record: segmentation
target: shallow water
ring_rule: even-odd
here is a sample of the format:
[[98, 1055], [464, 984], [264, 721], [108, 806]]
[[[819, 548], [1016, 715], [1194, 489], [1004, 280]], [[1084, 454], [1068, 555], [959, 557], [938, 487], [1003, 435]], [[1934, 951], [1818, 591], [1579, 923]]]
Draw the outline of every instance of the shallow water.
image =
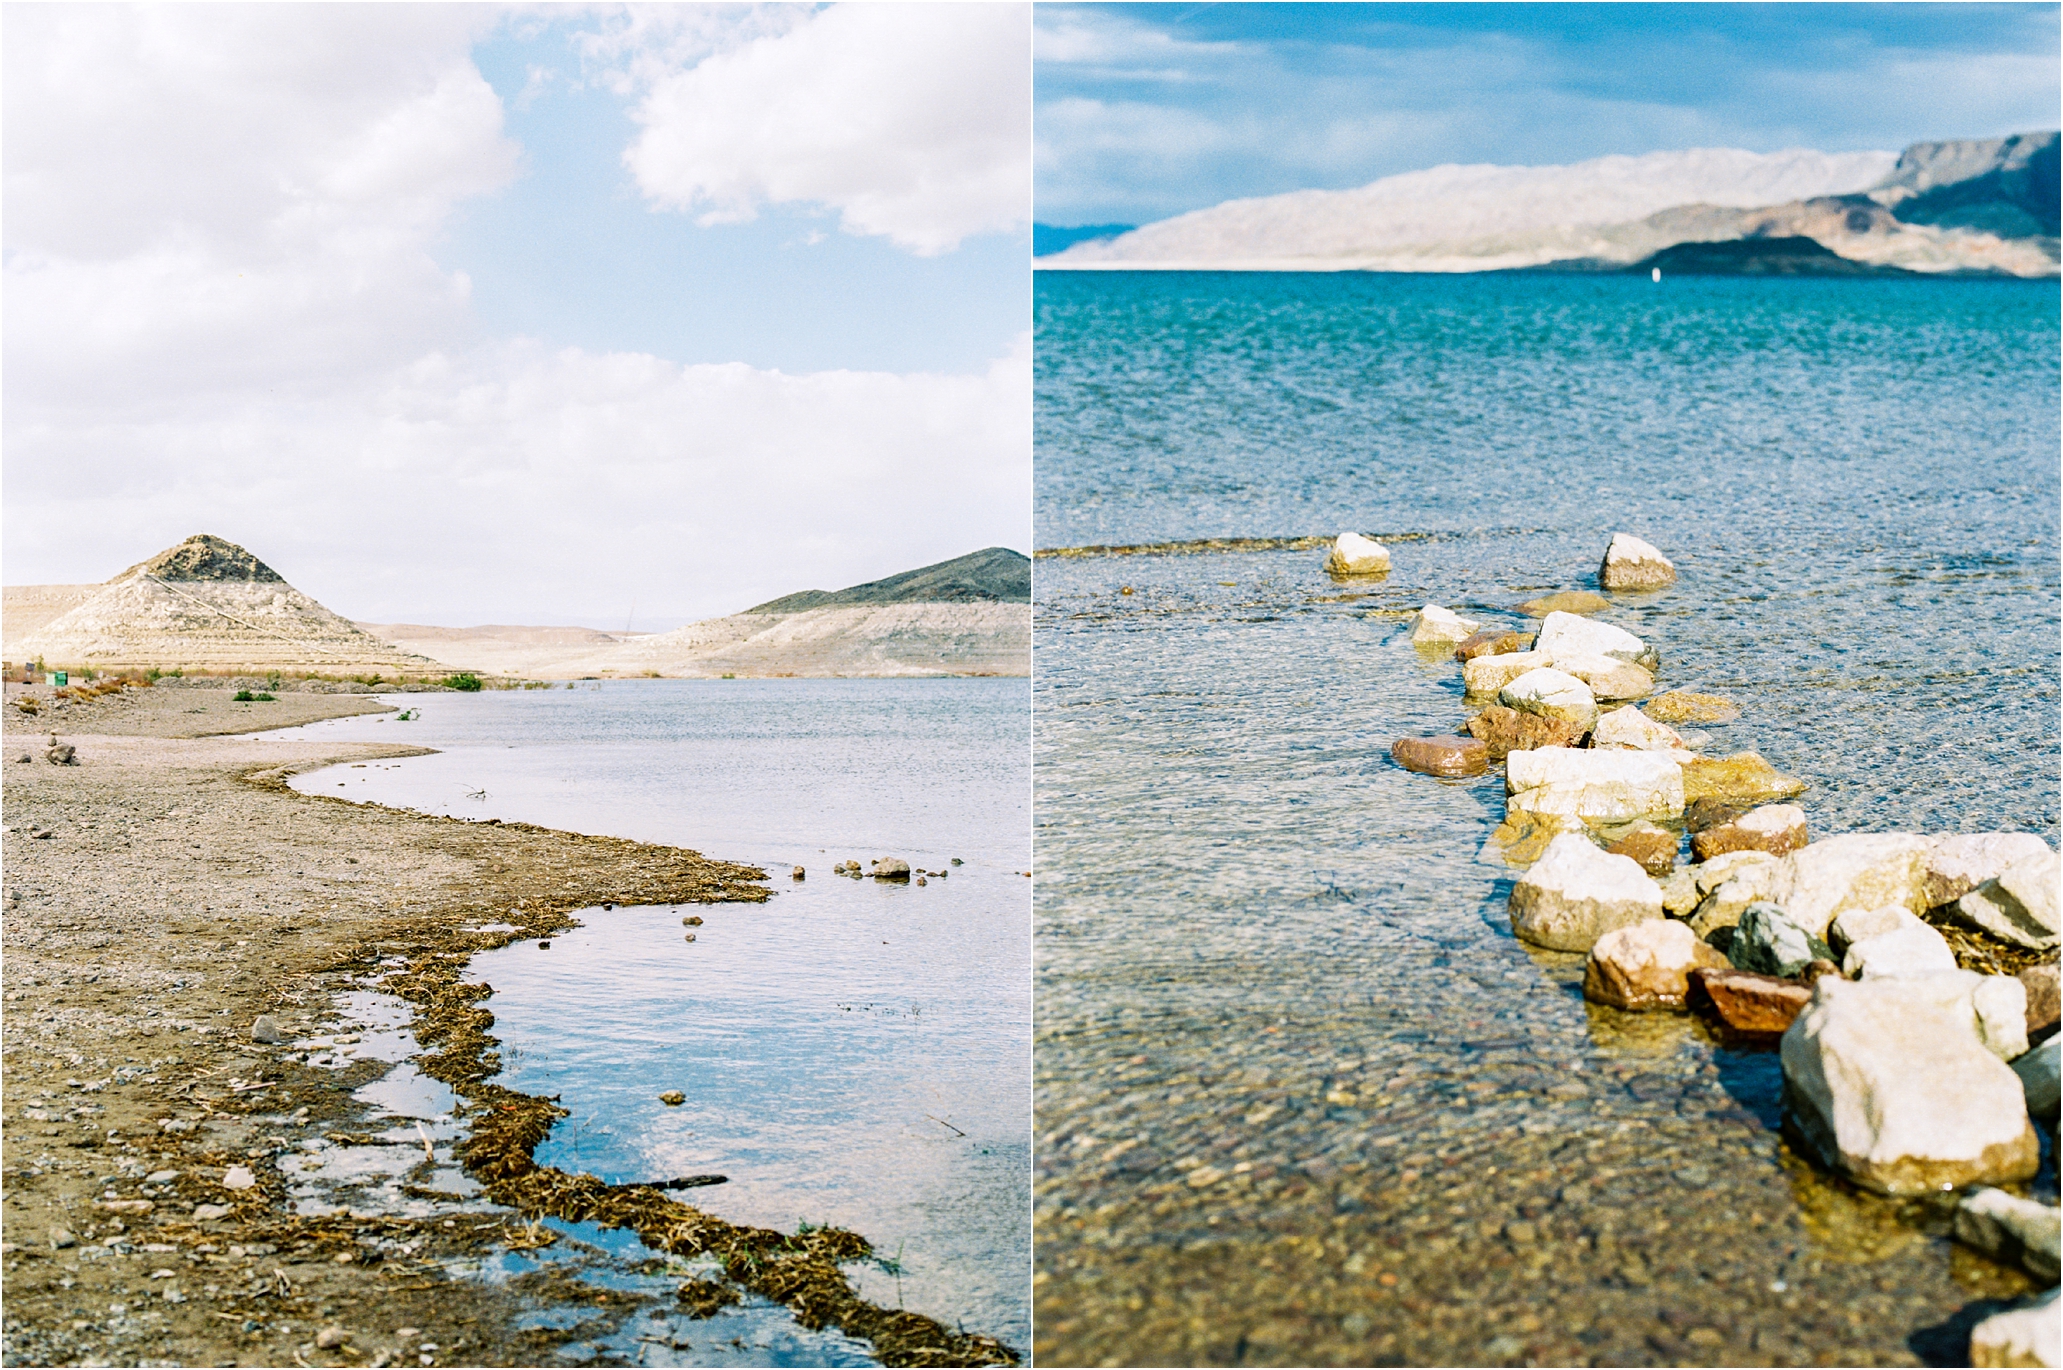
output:
[[[1465, 716], [1457, 669], [1412, 651], [1402, 615], [1430, 600], [1494, 621], [1535, 592], [1588, 587], [1612, 531], [1646, 536], [1676, 559], [1679, 583], [1601, 614], [1659, 647], [1662, 686], [1717, 691], [1742, 705], [1708, 750], [1754, 749], [1811, 784], [1802, 801], [1815, 835], [1876, 829], [2057, 831], [2057, 292], [2054, 284], [1626, 281], [1613, 279], [1041, 275], [1037, 286], [1037, 521], [1042, 548], [1363, 530], [1393, 541], [1394, 572], [1376, 584], [1334, 585], [1315, 551], [1041, 558], [1036, 571], [1038, 1355], [1052, 1361], [1384, 1363], [1910, 1362], [1961, 1355], [1959, 1318], [2025, 1281], [1947, 1248], [1938, 1212], [1858, 1196], [1793, 1159], [1778, 1138], [1780, 1074], [1772, 1054], [1722, 1050], [1689, 1019], [1616, 1014], [1582, 1002], [1579, 959], [1527, 950], [1503, 916], [1512, 874], [1485, 844], [1503, 809], [1501, 775], [1447, 783], [1401, 772], [1386, 755], [1398, 735], [1452, 732]], [[2055, 1193], [2054, 1138], [2046, 1138], [2042, 1192]]]
[[[886, 1263], [849, 1270], [864, 1295], [1024, 1346], [1029, 1342], [1029, 891], [1027, 682], [986, 681], [613, 682], [567, 690], [405, 697], [417, 721], [354, 719], [319, 725], [343, 736], [409, 740], [441, 754], [300, 776], [296, 788], [468, 817], [494, 817], [678, 845], [767, 867], [776, 896], [767, 904], [591, 909], [547, 950], [526, 941], [477, 957], [472, 973], [490, 982], [507, 1086], [559, 1098], [572, 1112], [538, 1151], [539, 1161], [625, 1183], [721, 1173], [728, 1183], [682, 1191], [679, 1198], [729, 1220], [793, 1230], [802, 1222], [846, 1226], [868, 1237]], [[892, 855], [950, 875], [918, 887], [835, 878], [832, 864]], [[816, 1339], [767, 1342], [764, 1327], [725, 1357], [802, 1363], [833, 1353]], [[657, 1099], [668, 1088], [688, 1095], [678, 1108]]]

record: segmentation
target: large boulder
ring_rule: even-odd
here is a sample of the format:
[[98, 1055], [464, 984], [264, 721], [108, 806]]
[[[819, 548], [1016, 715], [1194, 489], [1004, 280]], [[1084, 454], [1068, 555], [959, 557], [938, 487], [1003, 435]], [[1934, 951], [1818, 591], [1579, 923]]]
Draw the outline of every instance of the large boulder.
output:
[[1532, 670], [1552, 666], [1552, 659], [1548, 654], [1537, 651], [1523, 651], [1481, 655], [1467, 661], [1464, 666], [1464, 682], [1466, 693], [1471, 696], [1494, 696], [1513, 680]]
[[1509, 753], [1545, 747], [1572, 747], [1582, 738], [1584, 730], [1579, 724], [1492, 704], [1466, 723], [1467, 734], [1485, 744], [1491, 761], [1503, 760]]
[[2054, 854], [2042, 837], [2021, 831], [1972, 834], [1953, 834], [1935, 837], [1925, 862], [1927, 907], [1951, 904], [2023, 860]]
[[1851, 909], [1837, 917], [1827, 928], [1826, 941], [1837, 957], [1844, 957], [1850, 947], [1865, 940], [1912, 926], [1926, 926], [1923, 920], [1903, 908], [1893, 905], [1869, 910]]
[[1566, 817], [1596, 822], [1624, 822], [1639, 818], [1672, 819], [1680, 813], [1682, 806], [1681, 769], [1669, 758], [1648, 752], [1555, 748], [1510, 753], [1507, 759], [1507, 814]]
[[1459, 778], [1483, 774], [1488, 768], [1489, 752], [1484, 743], [1472, 737], [1436, 736], [1398, 739], [1392, 745], [1392, 758], [1406, 770], [1446, 778]]
[[2059, 1289], [2051, 1289], [2026, 1304], [1991, 1315], [1976, 1324], [1970, 1334], [1968, 1362], [1971, 1367], [2056, 1367], [2063, 1364], [2063, 1319], [2059, 1319], [2057, 1306]]
[[1557, 610], [1546, 615], [1533, 647], [1554, 656], [1605, 656], [1651, 669], [1657, 665], [1658, 658], [1653, 648], [1636, 635], [1607, 623]]
[[1592, 746], [1601, 749], [1623, 749], [1681, 753], [1681, 759], [1688, 759], [1688, 750], [1682, 737], [1672, 729], [1647, 717], [1639, 708], [1628, 705], [1601, 712], [1593, 726]]
[[1700, 936], [1708, 936], [1719, 928], [1736, 926], [1748, 907], [1757, 902], [1770, 899], [1778, 870], [1778, 859], [1762, 852], [1746, 851], [1725, 854], [1692, 868], [1692, 875], [1700, 899], [1688, 916], [1692, 930]]
[[1758, 807], [1727, 821], [1705, 827], [1693, 834], [1693, 851], [1700, 861], [1733, 851], [1753, 850], [1781, 856], [1806, 846], [1809, 840], [1804, 809], [1794, 805], [1777, 804]]
[[1453, 658], [1464, 663], [1486, 655], [1507, 655], [1528, 651], [1532, 642], [1532, 636], [1500, 625], [1479, 628], [1458, 642], [1453, 651]]
[[2043, 852], [2018, 861], [1960, 898], [1956, 906], [1960, 917], [2003, 941], [2034, 950], [2049, 950], [2058, 946], [2058, 885], [2063, 876], [2063, 858], [2044, 846]]
[[1464, 618], [1441, 606], [1427, 603], [1412, 620], [1411, 641], [1415, 647], [1430, 648], [1449, 646], [1467, 639], [1481, 627], [1480, 621]]
[[1788, 918], [1780, 907], [1765, 901], [1752, 902], [1741, 914], [1726, 956], [1737, 969], [1784, 978], [1799, 976], [1816, 960], [1831, 959], [1827, 946]]
[[1864, 1187], [1892, 1195], [1920, 1194], [1978, 1183], [2011, 1183], [2032, 1176], [2039, 1163], [2039, 1143], [2027, 1115], [2020, 1080], [1972, 1032], [1967, 1018], [1913, 981], [1850, 982], [1828, 975], [1817, 983], [1812, 1001], [1781, 1040], [1787, 1128], [1801, 1147]]
[[1783, 857], [1768, 896], [1809, 932], [1824, 939], [1829, 923], [1847, 910], [1898, 906], [1916, 914], [1925, 910], [1925, 859], [1932, 846], [1931, 839], [1908, 833], [1853, 834], [1824, 838]]
[[1387, 574], [1390, 568], [1390, 554], [1383, 545], [1358, 533], [1344, 532], [1336, 539], [1325, 563], [1325, 569], [1334, 576], [1374, 576]]
[[1724, 966], [1727, 958], [1695, 936], [1684, 924], [1664, 919], [1647, 919], [1605, 932], [1593, 945], [1585, 968], [1584, 995], [1592, 1001], [1625, 1010], [1678, 1009], [1684, 1007], [1690, 972], [1698, 968]]
[[2056, 1284], [2059, 1276], [2059, 1255], [2063, 1255], [2063, 1227], [2058, 1208], [2015, 1196], [1999, 1189], [1981, 1188], [1960, 1198], [1953, 1221], [1954, 1239], [2004, 1264], [2018, 1266], [2040, 1282]]
[[1498, 696], [1499, 702], [1508, 707], [1573, 724], [1587, 731], [1596, 714], [1596, 703], [1590, 689], [1576, 677], [1551, 668], [1537, 668], [1515, 678], [1501, 689]]
[[1910, 914], [1903, 914], [1910, 921], [1896, 928], [1865, 937], [1849, 945], [1842, 958], [1842, 972], [1851, 978], [1864, 980], [1910, 978], [1959, 969], [1953, 950], [1937, 930]]
[[1599, 583], [1607, 590], [1651, 590], [1672, 584], [1676, 578], [1675, 567], [1657, 548], [1642, 539], [1621, 532], [1614, 534], [1603, 557], [1599, 572]]
[[[1660, 889], [1632, 859], [1605, 853], [1584, 835], [1562, 832], [1551, 841], [1542, 857], [1515, 883], [1508, 903], [1515, 934], [1524, 941], [1555, 950], [1588, 952], [1602, 935], [1620, 927], [1662, 917]], [[1539, 753], [1516, 753], [1515, 759]]]
[[2063, 1061], [2063, 1038], [2052, 1036], [2041, 1044], [2022, 1054], [2011, 1062], [2012, 1068], [2022, 1083], [2030, 1116], [2044, 1118], [2053, 1124], [2057, 1121], [2059, 1110], [2059, 1061]]
[[1598, 700], [1627, 701], [1643, 697], [1653, 689], [1653, 676], [1644, 668], [1605, 655], [1582, 653], [1557, 653], [1555, 657], [1555, 669], [1583, 681]]
[[1714, 798], [1744, 804], [1757, 804], [1790, 798], [1802, 793], [1806, 786], [1802, 780], [1781, 774], [1756, 752], [1746, 751], [1723, 757], [1701, 757], [1685, 763], [1686, 799], [1693, 801], [1705, 798]]

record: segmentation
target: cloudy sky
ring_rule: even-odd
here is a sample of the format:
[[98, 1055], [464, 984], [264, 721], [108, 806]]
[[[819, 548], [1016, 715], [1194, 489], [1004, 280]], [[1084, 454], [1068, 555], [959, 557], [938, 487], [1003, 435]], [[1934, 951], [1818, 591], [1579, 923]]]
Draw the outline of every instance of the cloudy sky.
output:
[[1233, 199], [1307, 189], [1349, 189], [1385, 176], [1452, 162], [1538, 165], [1687, 148], [1894, 150], [1921, 139], [1984, 137], [2057, 126], [2059, 14], [2056, 4], [1582, 5], [1168, 5], [1039, 4], [1035, 17], [1036, 218], [1047, 224], [1142, 223]]
[[997, 543], [1025, 549], [1029, 526], [1028, 285], [1030, 30], [1026, 8], [1006, 3], [531, 8], [325, 5], [10, 6], [4, 52], [4, 407], [0, 569], [8, 584], [97, 581], [199, 530], [241, 542], [339, 613], [380, 621], [623, 624], [664, 628], [806, 587], [836, 588]]

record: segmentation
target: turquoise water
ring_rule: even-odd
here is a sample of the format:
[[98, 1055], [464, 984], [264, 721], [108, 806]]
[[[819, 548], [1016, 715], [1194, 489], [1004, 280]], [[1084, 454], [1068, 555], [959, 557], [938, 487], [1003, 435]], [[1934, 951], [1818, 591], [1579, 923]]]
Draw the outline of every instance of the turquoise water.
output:
[[1394, 572], [1376, 585], [1334, 585], [1315, 550], [1044, 556], [1035, 573], [1038, 1354], [1054, 1362], [1557, 1363], [1906, 1362], [1954, 1357], [1967, 1319], [2019, 1278], [1949, 1251], [1938, 1214], [1861, 1197], [1796, 1161], [1777, 1138], [1780, 1078], [1772, 1055], [1721, 1050], [1690, 1020], [1619, 1015], [1581, 1001], [1580, 960], [1523, 949], [1503, 916], [1512, 874], [1485, 844], [1502, 811], [1502, 776], [1446, 783], [1398, 771], [1386, 754], [1397, 735], [1451, 732], [1465, 716], [1456, 669], [1413, 652], [1402, 616], [1427, 600], [1523, 626], [1509, 606], [1544, 590], [1588, 588], [1612, 532], [1642, 535], [1676, 560], [1678, 584], [1603, 612], [1660, 649], [1662, 686], [1726, 694], [1743, 715], [1710, 731], [1713, 752], [1752, 748], [1803, 779], [1812, 831], [2025, 829], [2058, 838], [2058, 292], [2054, 283], [1486, 277], [1047, 274], [1036, 283], [1036, 542], [1044, 550], [1366, 531], [1393, 543]]
[[[538, 1150], [539, 1161], [625, 1183], [723, 1173], [728, 1183], [683, 1191], [682, 1200], [731, 1220], [792, 1231], [804, 1222], [858, 1230], [900, 1271], [860, 1264], [849, 1272], [866, 1297], [1025, 1346], [1029, 1340], [1029, 712], [1025, 680], [588, 682], [572, 690], [405, 696], [417, 720], [371, 716], [316, 725], [303, 733], [434, 746], [439, 754], [297, 776], [296, 789], [474, 818], [494, 817], [675, 845], [766, 867], [775, 896], [765, 905], [590, 909], [546, 951], [530, 940], [477, 956], [472, 974], [489, 982], [508, 1087], [558, 1097], [572, 1112]], [[951, 874], [918, 887], [834, 878], [831, 865], [883, 855]], [[722, 1326], [763, 1324], [770, 1311], [748, 1307], [691, 1330], [685, 1363], [733, 1362]], [[822, 1364], [822, 1338], [777, 1339], [746, 1360]], [[666, 1089], [688, 1096], [677, 1108], [658, 1101]]]

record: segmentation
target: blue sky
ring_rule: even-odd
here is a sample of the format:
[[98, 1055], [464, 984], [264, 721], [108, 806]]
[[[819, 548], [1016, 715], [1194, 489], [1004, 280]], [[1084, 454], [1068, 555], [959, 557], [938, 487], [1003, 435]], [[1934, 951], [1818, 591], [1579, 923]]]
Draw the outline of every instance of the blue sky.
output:
[[1851, 151], [2055, 127], [2059, 113], [2057, 5], [1526, 5], [1192, 4], [1084, 5], [1040, 3], [1035, 10], [1036, 217], [1044, 224], [1144, 222], [1242, 197], [1359, 186], [1384, 176], [1454, 161], [1536, 165], [1704, 146]]

